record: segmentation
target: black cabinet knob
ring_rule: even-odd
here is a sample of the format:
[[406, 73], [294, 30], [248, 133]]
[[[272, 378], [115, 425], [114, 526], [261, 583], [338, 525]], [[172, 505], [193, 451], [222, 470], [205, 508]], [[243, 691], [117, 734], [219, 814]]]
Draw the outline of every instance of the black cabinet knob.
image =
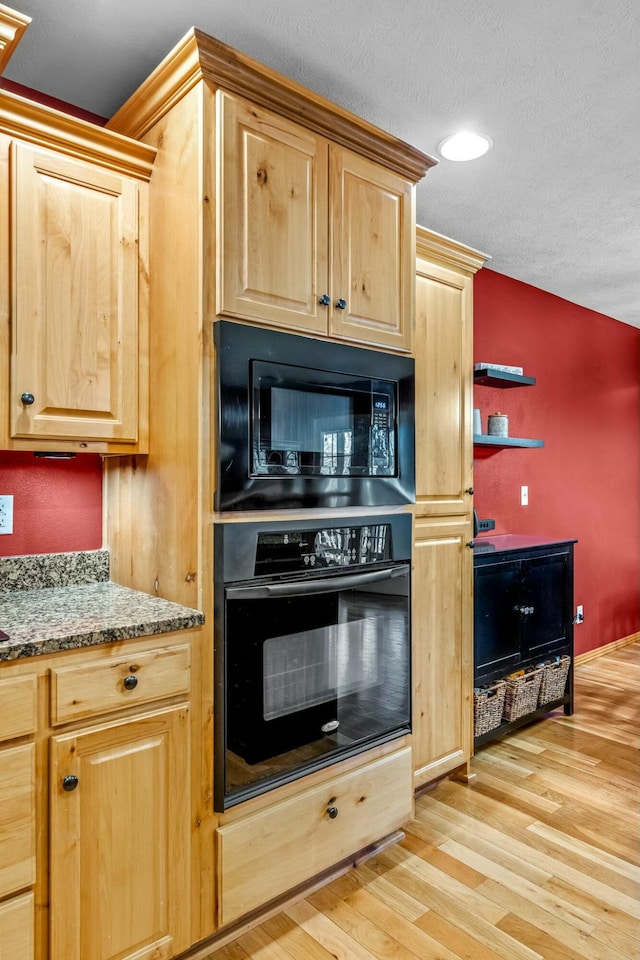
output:
[[78, 777], [73, 775], [68, 775], [63, 778], [62, 783], [63, 790], [67, 792], [72, 792], [77, 788], [78, 784]]
[[470, 541], [466, 543], [466, 545], [469, 549], [473, 549], [475, 544], [473, 540]]
[[319, 299], [319, 304], [322, 305], [326, 306], [330, 305], [330, 298], [328, 294], [323, 294]]
[[347, 307], [347, 301], [342, 298], [341, 298], [336, 301], [335, 307], [341, 310], [345, 310]]
[[333, 806], [329, 806], [326, 811], [331, 820], [337, 818], [339, 811], [337, 807]]
[[126, 690], [134, 690], [137, 686], [138, 682], [138, 678], [133, 675], [129, 675], [124, 678], [123, 685]]
[[34, 395], [28, 392], [24, 392], [20, 398], [22, 403], [26, 406], [31, 405], [36, 401]]
[[474, 488], [472, 487], [470, 487], [465, 490], [465, 493], [469, 495], [473, 495], [474, 493]]

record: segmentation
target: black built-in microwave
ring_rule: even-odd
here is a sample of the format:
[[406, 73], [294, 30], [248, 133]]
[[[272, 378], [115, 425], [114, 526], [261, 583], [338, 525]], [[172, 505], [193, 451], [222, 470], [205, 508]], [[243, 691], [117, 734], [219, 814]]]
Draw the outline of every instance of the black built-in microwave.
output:
[[415, 501], [414, 400], [414, 361], [408, 357], [226, 321], [215, 323], [217, 390], [217, 482], [214, 507], [220, 511], [323, 507], [327, 508], [396, 505]]

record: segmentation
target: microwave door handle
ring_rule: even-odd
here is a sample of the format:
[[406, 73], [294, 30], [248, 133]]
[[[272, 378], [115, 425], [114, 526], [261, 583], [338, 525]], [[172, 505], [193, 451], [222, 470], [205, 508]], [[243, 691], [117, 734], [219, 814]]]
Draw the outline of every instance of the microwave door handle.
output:
[[392, 579], [408, 575], [408, 565], [403, 565], [394, 568], [363, 573], [315, 580], [311, 579], [294, 582], [267, 584], [248, 586], [226, 587], [226, 599], [261, 599], [279, 597], [287, 597], [322, 594]]

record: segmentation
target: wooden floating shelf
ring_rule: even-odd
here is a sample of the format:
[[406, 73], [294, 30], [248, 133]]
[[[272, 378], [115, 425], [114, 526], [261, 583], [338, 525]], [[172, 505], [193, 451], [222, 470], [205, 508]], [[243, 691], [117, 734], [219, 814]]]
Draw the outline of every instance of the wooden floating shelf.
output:
[[487, 368], [474, 370], [474, 384], [493, 387], [503, 388], [533, 385], [537, 384], [535, 378]]
[[517, 447], [539, 448], [544, 447], [544, 440], [522, 438], [491, 436], [478, 434], [474, 434], [473, 439], [474, 446]]

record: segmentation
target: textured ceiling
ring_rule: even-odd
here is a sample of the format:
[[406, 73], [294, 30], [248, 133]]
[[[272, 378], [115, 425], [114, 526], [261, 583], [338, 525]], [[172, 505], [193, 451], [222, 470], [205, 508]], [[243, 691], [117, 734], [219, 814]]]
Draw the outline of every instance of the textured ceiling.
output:
[[417, 187], [417, 222], [491, 254], [490, 268], [613, 318], [640, 327], [640, 4], [633, 0], [384, 0], [63, 0], [16, 0], [15, 7], [34, 18], [4, 76], [108, 118], [192, 25], [198, 27], [434, 156], [442, 137], [464, 126], [490, 134], [495, 146], [484, 158], [464, 165], [442, 160]]

